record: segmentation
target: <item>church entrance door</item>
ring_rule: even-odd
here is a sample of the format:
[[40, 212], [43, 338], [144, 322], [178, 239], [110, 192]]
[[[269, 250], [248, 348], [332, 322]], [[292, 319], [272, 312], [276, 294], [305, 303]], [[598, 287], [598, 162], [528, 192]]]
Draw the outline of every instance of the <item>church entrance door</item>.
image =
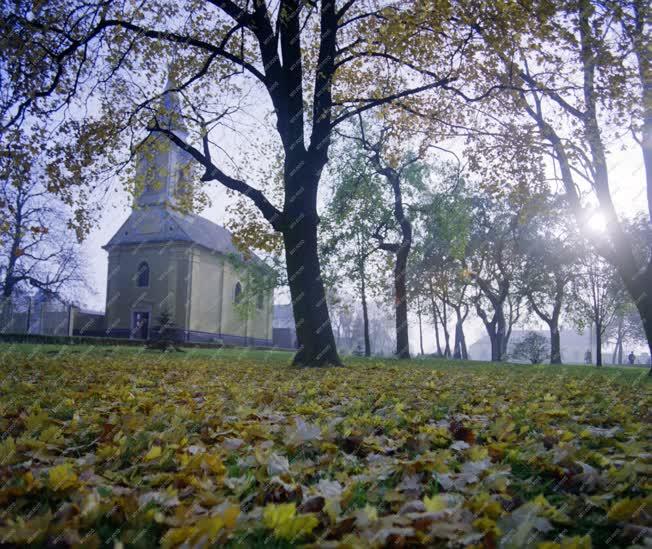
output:
[[137, 339], [142, 339], [146, 340], [149, 336], [149, 312], [141, 311], [134, 311], [132, 314], [132, 326], [131, 337]]

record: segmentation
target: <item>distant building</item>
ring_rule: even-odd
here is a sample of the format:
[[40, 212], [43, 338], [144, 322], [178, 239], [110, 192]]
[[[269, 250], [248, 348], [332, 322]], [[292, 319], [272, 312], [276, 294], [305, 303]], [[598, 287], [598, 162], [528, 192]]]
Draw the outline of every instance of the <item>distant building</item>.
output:
[[280, 348], [293, 349], [298, 347], [292, 304], [280, 304], [274, 305], [272, 326], [273, 328], [273, 345]]
[[[190, 156], [162, 135], [151, 135], [137, 155], [137, 179], [142, 185], [142, 191], [136, 199], [130, 216], [104, 247], [109, 252], [107, 286], [105, 332], [109, 337], [125, 337], [139, 339], [154, 337], [163, 311], [168, 313], [174, 325], [167, 333], [180, 340], [203, 342], [221, 342], [240, 345], [272, 345], [273, 291], [262, 291], [257, 295], [248, 295], [247, 290], [254, 269], [265, 269], [264, 264], [256, 258], [245, 261], [234, 245], [229, 230], [197, 215], [183, 212], [180, 205], [187, 201], [190, 184]], [[180, 103], [176, 93], [166, 93], [163, 108], [167, 118], [161, 122], [183, 140], [187, 139], [186, 129], [180, 122]]]

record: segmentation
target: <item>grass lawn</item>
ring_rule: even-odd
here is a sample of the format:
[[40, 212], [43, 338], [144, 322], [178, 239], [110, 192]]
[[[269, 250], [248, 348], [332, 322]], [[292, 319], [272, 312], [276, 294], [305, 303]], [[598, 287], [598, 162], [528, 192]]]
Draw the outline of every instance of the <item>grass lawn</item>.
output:
[[186, 546], [277, 547], [312, 545], [325, 547], [442, 546], [571, 548], [644, 546], [652, 541], [652, 433], [650, 429], [652, 385], [645, 369], [574, 366], [527, 366], [429, 360], [402, 361], [352, 358], [345, 368], [299, 369], [289, 366], [289, 352], [199, 349], [167, 354], [132, 347], [0, 345], [0, 545], [167, 547]]

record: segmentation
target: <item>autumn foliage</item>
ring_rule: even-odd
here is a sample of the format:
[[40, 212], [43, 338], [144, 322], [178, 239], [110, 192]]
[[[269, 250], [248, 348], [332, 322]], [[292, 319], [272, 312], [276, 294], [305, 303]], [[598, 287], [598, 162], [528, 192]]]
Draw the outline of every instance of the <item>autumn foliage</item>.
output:
[[554, 547], [626, 546], [650, 534], [649, 475], [652, 450], [649, 436], [650, 384], [635, 373], [577, 367], [522, 366], [399, 365], [395, 362], [354, 360], [348, 368], [298, 369], [284, 365], [289, 356], [271, 352], [252, 359], [247, 353], [222, 351], [212, 355], [93, 350], [51, 354], [4, 353], [0, 370], [0, 432], [0, 542], [10, 545], [24, 544], [96, 547], [120, 542], [126, 547], [227, 545], [233, 547], [307, 545], [361, 547], [403, 546]]

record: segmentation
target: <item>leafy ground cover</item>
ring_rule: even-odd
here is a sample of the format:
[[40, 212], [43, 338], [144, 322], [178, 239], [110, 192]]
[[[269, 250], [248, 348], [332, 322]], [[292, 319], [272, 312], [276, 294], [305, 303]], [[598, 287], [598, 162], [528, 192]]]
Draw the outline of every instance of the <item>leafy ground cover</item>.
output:
[[304, 371], [287, 366], [289, 354], [230, 350], [161, 354], [130, 349], [30, 346], [3, 346], [0, 357], [0, 545], [167, 547], [185, 546], [278, 547], [309, 545], [328, 547], [411, 546], [539, 547], [544, 548], [647, 546], [652, 542], [650, 404], [651, 386], [643, 369], [465, 364], [426, 360], [409, 362], [352, 359], [348, 367]]

